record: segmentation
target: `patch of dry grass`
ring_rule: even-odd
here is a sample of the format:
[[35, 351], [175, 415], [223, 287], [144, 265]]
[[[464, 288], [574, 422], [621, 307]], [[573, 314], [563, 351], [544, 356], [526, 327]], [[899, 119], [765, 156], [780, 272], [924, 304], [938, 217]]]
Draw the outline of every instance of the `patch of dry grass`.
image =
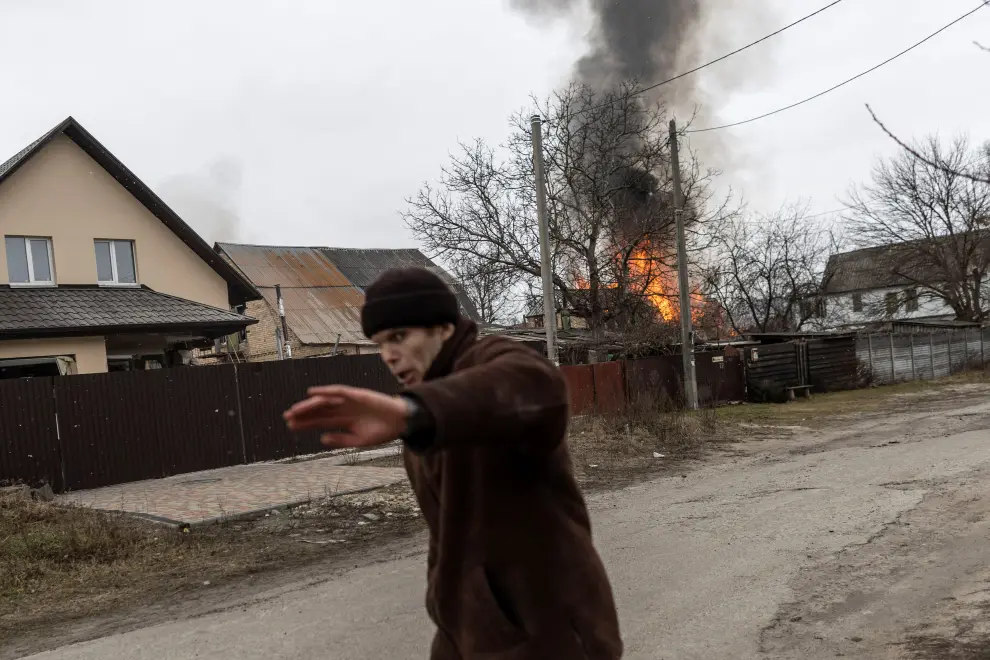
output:
[[727, 426], [746, 424], [774, 426], [805, 424], [810, 421], [835, 420], [859, 414], [875, 412], [888, 409], [894, 401], [945, 395], [957, 388], [969, 386], [990, 386], [990, 370], [974, 370], [937, 380], [914, 381], [892, 385], [814, 395], [811, 399], [801, 399], [785, 404], [745, 404], [718, 408], [716, 413], [720, 421]]
[[183, 531], [117, 514], [35, 501], [23, 496], [0, 496], [0, 639], [84, 616], [109, 612], [122, 607], [155, 602], [171, 594], [215, 586], [242, 575], [297, 566], [330, 558], [336, 553], [353, 550], [384, 535], [402, 535], [422, 528], [405, 483], [372, 493], [341, 496], [252, 521], [240, 521]]
[[719, 421], [714, 409], [704, 408], [697, 411], [678, 410], [670, 401], [642, 398], [621, 414], [579, 417], [573, 420], [568, 441], [576, 471], [583, 485], [593, 489], [622, 486], [635, 480], [672, 467], [682, 460], [701, 457], [707, 443], [720, 441]]

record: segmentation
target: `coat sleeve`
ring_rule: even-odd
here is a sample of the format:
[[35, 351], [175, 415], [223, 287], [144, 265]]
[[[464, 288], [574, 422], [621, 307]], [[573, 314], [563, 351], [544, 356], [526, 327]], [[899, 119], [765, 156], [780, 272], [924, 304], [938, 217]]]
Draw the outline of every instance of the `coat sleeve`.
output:
[[482, 352], [476, 365], [459, 370], [446, 377], [420, 384], [409, 389], [406, 393], [418, 400], [430, 413], [434, 421], [433, 439], [424, 450], [438, 450], [458, 446], [499, 445], [529, 453], [543, 453], [553, 451], [565, 435], [569, 414], [566, 384], [560, 371], [547, 360], [530, 349], [512, 342], [499, 341], [474, 348]]

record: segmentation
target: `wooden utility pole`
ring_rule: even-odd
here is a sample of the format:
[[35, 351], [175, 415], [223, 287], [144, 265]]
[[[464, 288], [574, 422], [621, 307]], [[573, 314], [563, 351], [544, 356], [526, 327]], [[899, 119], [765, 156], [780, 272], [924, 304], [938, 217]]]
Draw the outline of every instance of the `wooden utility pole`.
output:
[[684, 223], [684, 203], [680, 170], [676, 126], [675, 120], [671, 119], [669, 126], [671, 163], [672, 170], [676, 232], [681, 332], [681, 337], [685, 399], [687, 408], [693, 410], [698, 408], [698, 396], [696, 379], [690, 293]]
[[533, 150], [533, 163], [535, 175], [541, 258], [541, 269], [543, 293], [544, 322], [547, 346], [547, 356], [555, 364], [559, 364], [555, 344], [556, 324], [556, 311], [554, 297], [548, 226], [546, 188], [542, 143], [542, 118], [535, 114], [531, 118], [531, 127]]

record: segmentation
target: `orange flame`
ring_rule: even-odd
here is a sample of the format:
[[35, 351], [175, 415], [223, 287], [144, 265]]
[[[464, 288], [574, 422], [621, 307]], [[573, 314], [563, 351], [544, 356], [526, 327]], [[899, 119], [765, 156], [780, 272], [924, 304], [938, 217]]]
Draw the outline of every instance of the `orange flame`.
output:
[[[628, 269], [633, 288], [640, 289], [653, 305], [662, 319], [667, 322], [679, 322], [680, 316], [678, 277], [677, 270], [651, 254], [650, 245], [633, 252], [628, 261]], [[700, 319], [706, 301], [699, 293], [690, 293], [691, 319], [696, 322]]]
[[[629, 291], [642, 295], [649, 300], [663, 321], [669, 323], [679, 323], [680, 317], [678, 277], [677, 269], [665, 263], [663, 259], [654, 257], [654, 252], [649, 244], [632, 252], [626, 263], [628, 286]], [[703, 320], [706, 314], [711, 312], [712, 303], [696, 292], [690, 294], [692, 321], [696, 324]], [[576, 289], [583, 290], [590, 288], [590, 282], [579, 273], [573, 273], [572, 278]], [[602, 289], [615, 289], [618, 285], [614, 283], [602, 283]]]

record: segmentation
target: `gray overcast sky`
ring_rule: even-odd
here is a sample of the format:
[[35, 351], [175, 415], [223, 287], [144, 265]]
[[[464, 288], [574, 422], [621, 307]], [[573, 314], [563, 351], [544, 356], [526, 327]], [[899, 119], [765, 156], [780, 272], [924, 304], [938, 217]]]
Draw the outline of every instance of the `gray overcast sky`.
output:
[[[413, 245], [398, 215], [404, 198], [437, 173], [458, 140], [480, 136], [497, 143], [506, 136], [508, 114], [524, 106], [530, 93], [544, 94], [567, 80], [571, 65], [584, 49], [582, 20], [539, 26], [510, 11], [505, 0], [383, 0], [374, 3], [333, 0], [262, 1], [0, 0], [0, 94], [0, 161], [11, 155], [71, 113], [207, 238], [279, 244], [385, 247]], [[727, 132], [726, 144], [732, 151], [719, 187], [741, 192], [754, 210], [769, 210], [796, 198], [809, 199], [817, 212], [833, 209], [850, 181], [866, 177], [875, 156], [895, 149], [871, 122], [862, 104], [868, 101], [891, 127], [905, 137], [936, 131], [948, 135], [965, 130], [976, 141], [990, 140], [990, 55], [973, 46], [974, 39], [990, 44], [990, 8], [985, 9], [908, 55], [869, 76], [806, 106]], [[847, 0], [835, 8], [738, 57], [729, 70], [712, 67], [701, 74], [713, 114], [728, 123], [802, 99], [885, 59], [977, 5], [977, 0]], [[752, 40], [826, 4], [825, 0], [739, 0], [726, 5], [742, 7], [762, 2], [769, 18], [755, 25], [741, 9], [724, 9], [709, 57]], [[747, 76], [731, 93], [720, 94], [719, 75]]]

